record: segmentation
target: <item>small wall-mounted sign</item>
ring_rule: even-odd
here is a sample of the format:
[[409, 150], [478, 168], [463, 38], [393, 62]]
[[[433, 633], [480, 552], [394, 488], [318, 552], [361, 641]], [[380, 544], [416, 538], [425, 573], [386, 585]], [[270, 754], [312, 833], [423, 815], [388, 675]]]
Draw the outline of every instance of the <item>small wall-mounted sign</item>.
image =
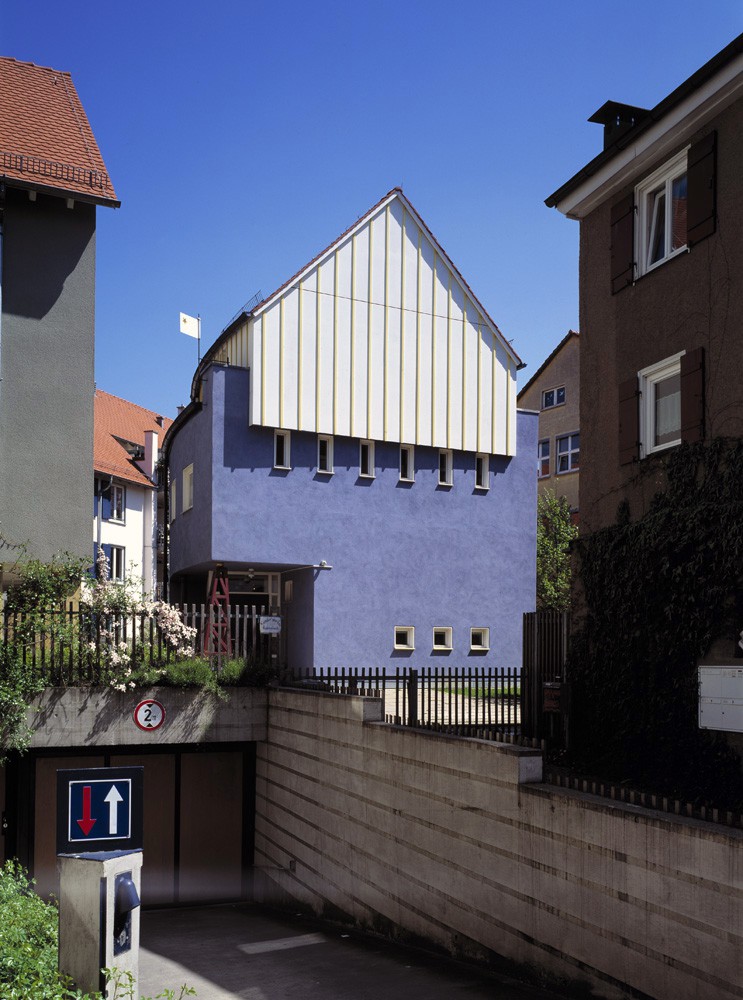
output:
[[141, 730], [153, 731], [159, 728], [163, 723], [165, 719], [165, 708], [160, 702], [152, 699], [146, 699], [139, 703], [134, 710], [133, 717], [136, 724]]
[[261, 634], [276, 635], [281, 633], [281, 616], [264, 616], [266, 615], [260, 617], [259, 628]]

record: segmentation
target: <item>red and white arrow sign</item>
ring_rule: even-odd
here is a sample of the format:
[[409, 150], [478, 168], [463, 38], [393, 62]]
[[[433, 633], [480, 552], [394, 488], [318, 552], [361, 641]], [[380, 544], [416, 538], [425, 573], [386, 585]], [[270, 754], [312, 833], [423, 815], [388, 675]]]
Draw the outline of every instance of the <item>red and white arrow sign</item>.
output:
[[116, 785], [112, 785], [110, 790], [103, 800], [109, 805], [109, 835], [113, 836], [118, 833], [118, 803], [122, 802], [123, 798], [117, 789]]
[[97, 820], [91, 816], [91, 785], [84, 785], [82, 789], [82, 794], [83, 816], [76, 821], [87, 838]]

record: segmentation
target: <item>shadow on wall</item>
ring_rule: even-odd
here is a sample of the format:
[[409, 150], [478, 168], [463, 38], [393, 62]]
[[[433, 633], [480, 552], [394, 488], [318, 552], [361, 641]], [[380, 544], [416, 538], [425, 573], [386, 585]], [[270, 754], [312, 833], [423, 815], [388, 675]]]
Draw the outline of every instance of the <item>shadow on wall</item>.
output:
[[[65, 200], [39, 195], [36, 202], [8, 198], [3, 253], [3, 313], [40, 320], [56, 305], [68, 280], [75, 273], [89, 247], [95, 233], [95, 206], [78, 203], [68, 210]], [[94, 272], [92, 254], [89, 268]]]

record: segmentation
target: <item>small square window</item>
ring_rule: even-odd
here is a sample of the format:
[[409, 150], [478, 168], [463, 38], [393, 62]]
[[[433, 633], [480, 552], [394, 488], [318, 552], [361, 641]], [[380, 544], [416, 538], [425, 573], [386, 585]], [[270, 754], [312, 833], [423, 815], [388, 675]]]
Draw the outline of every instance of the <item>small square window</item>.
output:
[[111, 489], [111, 504], [110, 519], [117, 521], [124, 522], [125, 518], [125, 502], [126, 494], [125, 487], [121, 485], [112, 484]]
[[183, 498], [182, 503], [184, 512], [193, 507], [193, 463], [183, 469], [182, 477], [183, 483]]
[[565, 386], [545, 390], [542, 394], [542, 409], [552, 408], [565, 403]]
[[471, 628], [470, 651], [485, 651], [489, 650], [489, 627], [479, 628]]
[[640, 410], [640, 437], [643, 457], [654, 452], [662, 450], [681, 443], [681, 393], [680, 376], [682, 352], [639, 372], [640, 392], [641, 401]]
[[439, 452], [439, 476], [438, 481], [439, 485], [448, 486], [453, 486], [453, 458], [452, 451], [447, 449], [441, 449]]
[[452, 639], [453, 631], [452, 627], [434, 627], [433, 632], [433, 650], [452, 650]]
[[415, 648], [414, 641], [414, 627], [410, 626], [396, 626], [394, 629], [394, 648], [400, 650], [412, 650]]
[[359, 462], [360, 476], [371, 478], [375, 477], [374, 450], [374, 441], [360, 441], [360, 457]]
[[319, 473], [332, 474], [334, 470], [333, 457], [333, 437], [321, 435], [318, 438], [317, 470]]
[[290, 458], [290, 431], [276, 430], [274, 436], [274, 468], [281, 469], [291, 469]]
[[489, 456], [485, 454], [478, 454], [476, 457], [476, 488], [484, 490], [489, 489], [489, 478], [490, 474], [489, 461]]
[[571, 434], [558, 437], [556, 442], [557, 448], [557, 456], [556, 460], [557, 464], [556, 471], [558, 475], [569, 472], [578, 470], [580, 466], [580, 436], [577, 431], [576, 433]]
[[550, 443], [549, 438], [538, 442], [538, 478], [544, 478], [550, 476]]
[[400, 445], [400, 457], [399, 480], [407, 482], [413, 482], [415, 478], [414, 461], [414, 449], [412, 445]]

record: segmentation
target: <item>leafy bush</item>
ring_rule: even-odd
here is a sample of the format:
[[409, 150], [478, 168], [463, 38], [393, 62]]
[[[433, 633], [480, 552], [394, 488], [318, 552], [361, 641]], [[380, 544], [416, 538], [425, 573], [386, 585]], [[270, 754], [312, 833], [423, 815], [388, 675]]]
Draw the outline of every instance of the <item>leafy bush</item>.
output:
[[58, 914], [56, 907], [43, 901], [33, 890], [26, 873], [16, 862], [8, 861], [0, 870], [0, 995], [5, 1000], [83, 1000], [84, 994], [72, 989], [68, 981], [59, 975], [57, 968]]
[[[33, 890], [33, 881], [16, 861], [10, 861], [0, 868], [0, 997], [4, 1000], [102, 1000], [100, 993], [85, 994], [73, 987], [69, 979], [58, 973], [58, 910], [55, 904], [45, 902]], [[135, 1000], [135, 990], [131, 973], [112, 968], [103, 970], [107, 983], [114, 985], [114, 1000]], [[197, 995], [192, 988], [184, 984], [179, 990], [165, 989], [155, 1000], [180, 1000], [184, 997]]]

